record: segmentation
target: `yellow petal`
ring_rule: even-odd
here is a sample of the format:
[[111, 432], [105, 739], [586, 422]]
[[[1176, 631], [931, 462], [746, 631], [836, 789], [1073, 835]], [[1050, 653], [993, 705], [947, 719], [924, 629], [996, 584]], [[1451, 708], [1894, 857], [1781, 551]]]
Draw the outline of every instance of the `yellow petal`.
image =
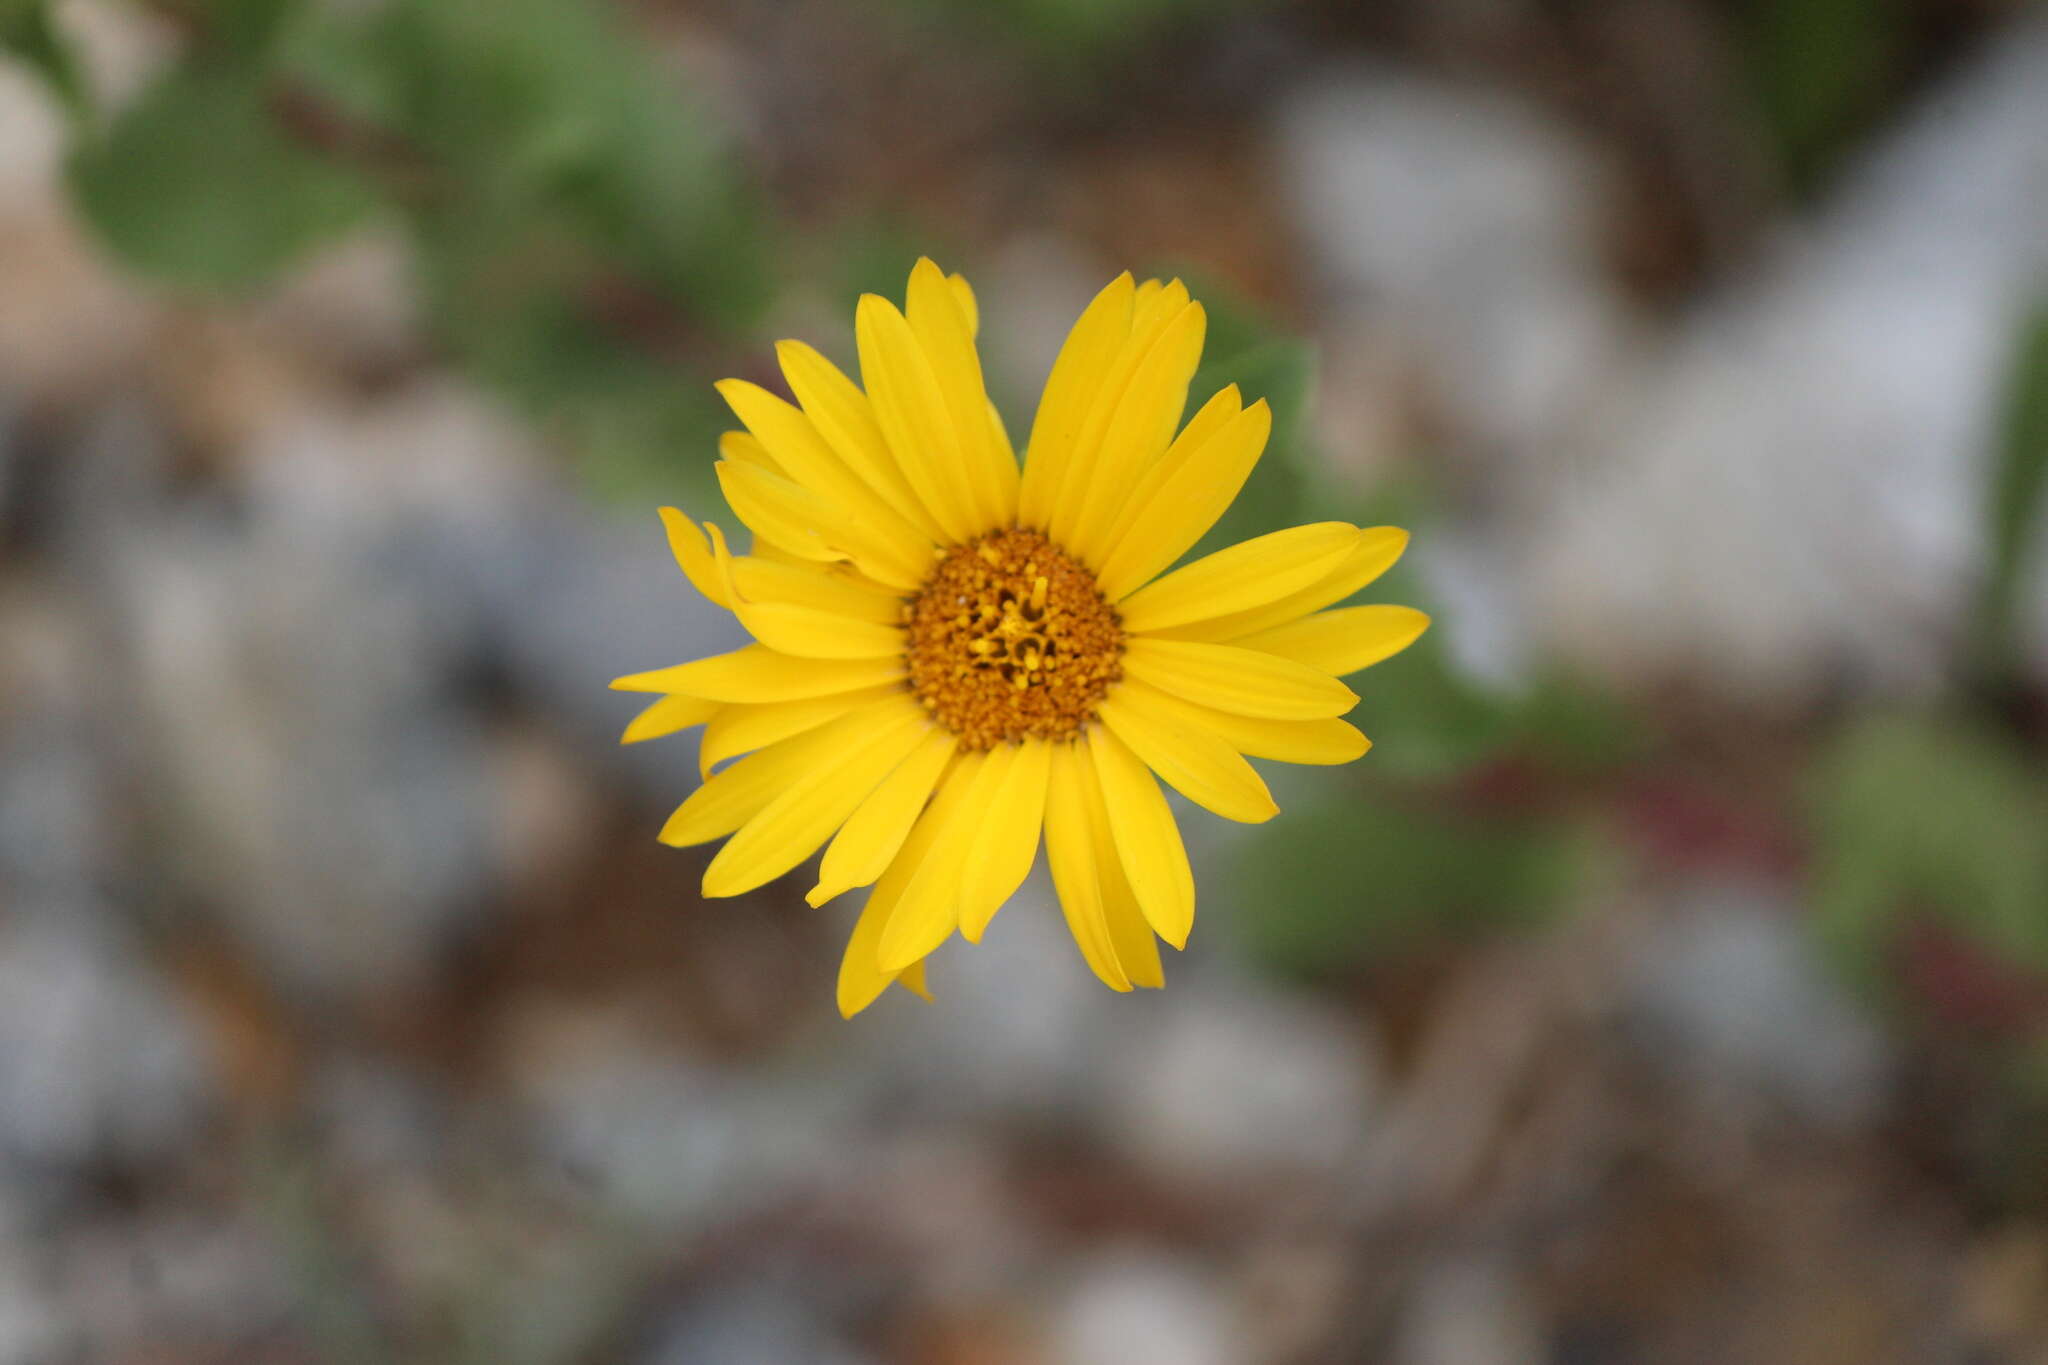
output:
[[[1085, 435], [1080, 456], [1088, 473], [1085, 482], [1076, 481], [1062, 494], [1074, 504], [1062, 543], [1087, 564], [1100, 566], [1110, 531], [1133, 487], [1169, 447], [1184, 411], [1189, 383], [1198, 365], [1206, 331], [1206, 314], [1200, 303], [1189, 303], [1168, 321], [1105, 416], [1098, 442], [1091, 448]], [[1061, 524], [1060, 513], [1055, 511], [1055, 527]]]
[[1101, 591], [1112, 602], [1126, 597], [1174, 563], [1201, 539], [1231, 505], [1258, 461], [1270, 434], [1270, 411], [1262, 399], [1202, 440], [1198, 434], [1201, 415], [1131, 493], [1120, 527], [1107, 539], [1099, 580]]
[[885, 555], [897, 566], [915, 570], [930, 561], [932, 539], [891, 507], [870, 482], [839, 457], [803, 411], [757, 385], [729, 378], [715, 387], [791, 480], [863, 525], [876, 553]]
[[868, 734], [822, 762], [805, 780], [785, 789], [738, 829], [707, 866], [701, 886], [705, 897], [727, 897], [750, 891], [785, 873], [816, 850], [932, 729], [932, 723], [919, 707], [907, 701], [877, 718]]
[[703, 529], [674, 507], [662, 507], [660, 513], [672, 553], [679, 567], [699, 593], [718, 606], [727, 606], [723, 584], [717, 571], [714, 554]]
[[792, 603], [866, 622], [896, 624], [902, 621], [905, 599], [903, 593], [868, 580], [849, 564], [822, 565], [804, 561], [794, 563], [743, 555], [732, 560], [733, 581], [741, 596], [750, 601]]
[[1034, 860], [1047, 804], [1047, 787], [1053, 746], [1041, 740], [1028, 740], [1018, 746], [1003, 745], [992, 751], [977, 794], [978, 826], [967, 862], [961, 890], [960, 929], [967, 941], [978, 943], [992, 917], [1026, 879]]
[[1119, 861], [1147, 922], [1158, 935], [1177, 948], [1183, 948], [1193, 923], [1195, 900], [1192, 872], [1172, 813], [1146, 765], [1112, 733], [1100, 726], [1089, 729], [1088, 741]]
[[850, 889], [872, 883], [891, 865], [954, 757], [958, 744], [948, 732], [936, 731], [925, 736], [917, 749], [871, 792], [829, 843], [820, 867], [819, 883], [805, 897], [812, 906], [818, 906]]
[[764, 444], [748, 431], [728, 431], [720, 435], [718, 445], [719, 457], [735, 463], [747, 464], [784, 478], [790, 477], [768, 452]]
[[856, 337], [863, 379], [877, 422], [913, 489], [949, 541], [962, 542], [989, 528], [977, 510], [959, 452], [958, 439], [937, 378], [909, 325], [894, 305], [877, 295], [863, 295], [856, 309]]
[[923, 958], [896, 972], [884, 971], [879, 964], [882, 935], [904, 886], [931, 846], [934, 831], [914, 830], [900, 857], [887, 869], [864, 905], [843, 956], [838, 981], [837, 1002], [843, 1017], [850, 1018], [876, 999], [894, 981], [929, 999], [924, 983]]
[[1018, 521], [1021, 526], [1041, 530], [1049, 524], [1054, 506], [1094, 399], [1114, 360], [1129, 335], [1135, 288], [1131, 275], [1123, 273], [1097, 294], [1080, 316], [1063, 345], [1046, 382], [1027, 444], [1020, 494]]
[[1099, 841], [1088, 810], [1089, 798], [1100, 801], [1084, 743], [1053, 744], [1045, 813], [1045, 838], [1048, 864], [1066, 923], [1086, 963], [1105, 984], [1120, 992], [1131, 990], [1131, 981], [1120, 964], [1108, 927], [1098, 870], [1102, 863], [1116, 864], [1116, 853], [1105, 828]]
[[1189, 722], [1185, 714], [1159, 704], [1161, 693], [1129, 677], [1098, 705], [1102, 723], [1162, 778], [1189, 799], [1220, 816], [1244, 823], [1263, 823], [1279, 811], [1264, 782], [1237, 751], [1213, 733]]
[[720, 708], [720, 704], [699, 698], [686, 696], [666, 696], [656, 701], [638, 713], [625, 729], [621, 739], [621, 744], [630, 744], [668, 735], [685, 728], [709, 721]]
[[950, 277], [948, 282], [954, 293], [955, 300], [965, 320], [970, 337], [978, 333], [979, 316], [976, 298], [968, 281], [961, 275], [956, 273]]
[[721, 541], [717, 548], [718, 565], [732, 612], [760, 643], [793, 656], [820, 659], [865, 659], [901, 655], [906, 647], [901, 626], [848, 617], [836, 611], [798, 603], [750, 600], [737, 584], [733, 572], [733, 561]]
[[906, 298], [906, 319], [937, 380], [939, 392], [957, 435], [959, 458], [975, 513], [985, 529], [1013, 523], [1018, 478], [1014, 460], [1000, 458], [986, 420], [989, 403], [971, 328], [961, 310], [953, 284], [929, 258], [920, 259], [911, 273]]
[[804, 782], [821, 766], [859, 744], [879, 726], [907, 712], [918, 714], [920, 709], [905, 695], [860, 707], [836, 721], [755, 752], [707, 781], [673, 812], [660, 834], [660, 841], [677, 847], [700, 843], [732, 833], [789, 788]]
[[1426, 630], [1431, 619], [1421, 611], [1399, 605], [1364, 605], [1322, 612], [1239, 639], [1238, 643], [1248, 649], [1259, 650], [1298, 662], [1325, 673], [1340, 676], [1361, 670], [1404, 650]]
[[759, 749], [823, 725], [855, 709], [904, 690], [898, 684], [887, 685], [788, 701], [757, 704], [722, 704], [708, 722], [699, 746], [700, 777], [708, 778], [714, 766], [735, 756]]
[[1196, 706], [1188, 718], [1213, 733], [1237, 751], [1248, 756], [1306, 765], [1336, 765], [1360, 758], [1370, 747], [1370, 741], [1357, 729], [1341, 719], [1281, 720], [1243, 716]]
[[[1124, 461], [1113, 458], [1104, 441], [1140, 371], [1165, 332], [1184, 316], [1189, 303], [1185, 287], [1177, 280], [1164, 287], [1155, 305], [1141, 304], [1134, 309], [1131, 329], [1110, 363], [1094, 395], [1051, 507], [1048, 532], [1057, 543], [1072, 544], [1080, 528], [1083, 514], [1090, 504], [1090, 490], [1098, 481], [1106, 458], [1123, 467]], [[1135, 478], [1137, 470], [1129, 470], [1126, 478]]]
[[[720, 461], [715, 467], [721, 487], [736, 516], [754, 532], [802, 559], [823, 562], [851, 559], [867, 574], [883, 583], [906, 590], [916, 587], [928, 571], [929, 561], [916, 565], [902, 555], [903, 546], [877, 534], [869, 524], [790, 480], [749, 465]], [[921, 553], [930, 555], [929, 545]]]
[[1326, 575], [1309, 585], [1262, 604], [1173, 627], [1169, 633], [1178, 638], [1231, 641], [1281, 625], [1336, 603], [1365, 587], [1395, 563], [1408, 544], [1408, 532], [1399, 528], [1385, 526], [1362, 529], [1348, 555]]
[[1146, 920], [1115, 850], [1113, 836], [1090, 746], [1084, 743], [1075, 746], [1089, 823], [1091, 844], [1097, 852], [1096, 868], [1102, 895], [1104, 921], [1119, 965], [1134, 987], [1163, 988], [1164, 980], [1156, 936]]
[[846, 463], [872, 486], [873, 491], [934, 543], [944, 538], [943, 533], [916, 493], [884, 437], [867, 396], [834, 365], [813, 348], [799, 341], [782, 341], [775, 347], [784, 376], [805, 412], [823, 438]]
[[755, 643], [728, 653], [616, 680], [612, 686], [621, 690], [655, 690], [677, 692], [718, 701], [756, 703], [792, 700], [849, 691], [901, 680], [905, 675], [903, 659], [816, 660], [796, 658]]
[[[956, 762], [891, 869], [917, 854], [915, 865], [894, 898], [894, 904], [879, 947], [879, 965], [884, 972], [897, 972], [936, 949], [957, 927], [962, 875], [978, 813], [969, 799], [985, 761], [984, 754], [966, 754]], [[876, 897], [892, 889], [889, 873], [876, 886]], [[915, 835], [929, 825], [930, 841], [919, 841]]]
[[1322, 580], [1353, 551], [1361, 532], [1346, 523], [1324, 522], [1270, 533], [1212, 553], [1171, 573], [1126, 598], [1117, 609], [1127, 632], [1145, 634], [1219, 616], [1253, 610]]
[[1357, 704], [1357, 695], [1327, 672], [1292, 659], [1246, 647], [1140, 636], [1128, 640], [1122, 664], [1128, 676], [1185, 699], [1238, 714], [1283, 719], [1312, 719], [1341, 715]]

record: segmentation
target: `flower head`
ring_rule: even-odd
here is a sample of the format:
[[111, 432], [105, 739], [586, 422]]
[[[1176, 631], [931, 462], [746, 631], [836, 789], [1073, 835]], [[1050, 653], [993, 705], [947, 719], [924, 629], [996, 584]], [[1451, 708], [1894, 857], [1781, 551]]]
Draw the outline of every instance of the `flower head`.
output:
[[619, 678], [614, 688], [662, 694], [626, 728], [628, 743], [702, 724], [702, 785], [671, 815], [659, 838], [677, 847], [728, 838], [703, 875], [706, 896], [736, 896], [783, 874], [825, 847], [811, 904], [871, 887], [841, 965], [838, 1005], [850, 1017], [895, 981], [923, 994], [925, 959], [956, 931], [975, 942], [1033, 865], [1041, 840], [1066, 921], [1087, 964], [1113, 989], [1163, 985], [1157, 938], [1183, 947], [1194, 919], [1195, 889], [1179, 830], [1155, 775], [1198, 805], [1233, 821], [1263, 822], [1278, 810], [1246, 756], [1325, 765], [1361, 757], [1370, 743], [1341, 717], [1358, 699], [1339, 679], [1406, 648], [1428, 622], [1404, 606], [1332, 606], [1379, 576], [1404, 550], [1406, 532], [1327, 521], [1260, 536], [1167, 572], [1227, 510], [1265, 446], [1271, 414], [1227, 386], [1181, 424], [1205, 334], [1205, 313], [1179, 282], [1113, 280], [1080, 316], [1050, 373], [1021, 466], [985, 390], [974, 342], [978, 310], [966, 281], [922, 260], [911, 274], [905, 309], [870, 294], [857, 307], [861, 387], [799, 341], [777, 347], [794, 404], [741, 380], [718, 385], [746, 430], [726, 434], [716, 472], [735, 517], [752, 533], [751, 554], [734, 555], [719, 527], [662, 509], [674, 557], [699, 592], [735, 614], [757, 642], [731, 653]]

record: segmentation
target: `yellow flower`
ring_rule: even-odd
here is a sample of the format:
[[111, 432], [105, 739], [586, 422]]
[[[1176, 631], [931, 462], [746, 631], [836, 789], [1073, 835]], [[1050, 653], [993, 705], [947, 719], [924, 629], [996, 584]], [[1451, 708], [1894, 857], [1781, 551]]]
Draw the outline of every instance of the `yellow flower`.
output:
[[699, 592], [733, 612], [757, 642], [731, 653], [619, 678], [614, 688], [663, 694], [626, 728], [628, 743], [702, 724], [702, 786], [671, 815], [659, 838], [679, 847], [731, 836], [704, 873], [705, 896], [733, 896], [763, 885], [826, 846], [811, 904], [872, 886], [841, 965], [837, 1003], [849, 1017], [896, 981], [923, 995], [925, 959], [956, 930], [972, 943], [1027, 875], [1042, 839], [1067, 924], [1090, 968], [1115, 990], [1164, 984], [1155, 935], [1182, 948], [1191, 928], [1196, 893], [1179, 830], [1154, 774], [1201, 807], [1232, 820], [1261, 823], [1278, 810], [1249, 757], [1328, 765], [1361, 757], [1370, 742], [1341, 718], [1358, 699], [1339, 679], [1406, 648], [1429, 620], [1402, 606], [1331, 607], [1377, 577], [1402, 554], [1406, 532], [1329, 521], [1263, 535], [1165, 573], [1226, 511], [1265, 447], [1271, 414], [1227, 386], [1180, 426], [1205, 334], [1205, 312], [1181, 284], [1118, 277], [1081, 314], [1050, 373], [1021, 467], [986, 392], [974, 342], [978, 307], [966, 282], [923, 259], [910, 274], [905, 308], [865, 295], [855, 317], [863, 389], [802, 342], [777, 347], [796, 406], [744, 380], [717, 386], [745, 427], [722, 438], [717, 474], [734, 514], [752, 533], [752, 554], [733, 555], [718, 527], [661, 510], [674, 556]]

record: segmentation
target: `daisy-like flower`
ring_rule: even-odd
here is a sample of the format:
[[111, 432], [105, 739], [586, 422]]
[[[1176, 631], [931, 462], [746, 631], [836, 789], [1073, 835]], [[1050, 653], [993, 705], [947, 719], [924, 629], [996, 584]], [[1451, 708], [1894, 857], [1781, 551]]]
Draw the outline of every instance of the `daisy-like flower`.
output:
[[1341, 718], [1358, 699], [1339, 679], [1402, 650], [1429, 624], [1422, 612], [1391, 604], [1329, 608], [1376, 578], [1402, 554], [1406, 532], [1326, 521], [1259, 536], [1168, 572], [1233, 502], [1268, 440], [1270, 410], [1227, 386], [1180, 425], [1205, 335], [1205, 312], [1181, 284], [1116, 278], [1084, 311], [1054, 362], [1020, 466], [986, 391], [975, 345], [978, 309], [967, 283], [923, 259], [910, 274], [905, 308], [864, 295], [855, 315], [862, 388], [800, 341], [776, 348], [795, 404], [742, 380], [717, 386], [746, 429], [722, 437], [717, 475], [734, 515], [752, 534], [751, 554], [735, 556], [718, 526], [661, 510], [674, 557], [698, 592], [732, 611], [757, 642], [727, 654], [618, 678], [613, 688], [662, 694], [624, 732], [629, 743], [702, 724], [702, 784], [670, 817], [658, 837], [678, 847], [729, 837], [702, 877], [708, 898], [754, 890], [825, 848], [811, 905], [871, 887], [841, 965], [837, 1003], [851, 1017], [895, 982], [924, 995], [924, 960], [956, 931], [972, 943], [1026, 877], [1042, 840], [1067, 925], [1089, 967], [1114, 990], [1164, 984], [1156, 938], [1182, 948], [1194, 921], [1195, 889], [1181, 835], [1155, 775], [1199, 806], [1233, 821], [1264, 822], [1278, 810], [1247, 756], [1306, 764], [1340, 764], [1365, 754], [1370, 742]]

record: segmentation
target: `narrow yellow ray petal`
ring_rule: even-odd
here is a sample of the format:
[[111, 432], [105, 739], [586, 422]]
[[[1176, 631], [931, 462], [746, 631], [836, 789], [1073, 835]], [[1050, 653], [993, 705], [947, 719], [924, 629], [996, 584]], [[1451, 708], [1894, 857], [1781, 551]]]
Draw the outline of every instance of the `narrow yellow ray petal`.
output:
[[849, 564], [822, 565], [806, 561], [795, 563], [743, 555], [731, 561], [735, 587], [745, 599], [756, 602], [782, 602], [805, 606], [865, 622], [892, 624], [901, 622], [906, 601], [902, 592], [868, 580]]
[[1185, 287], [1177, 280], [1164, 287], [1156, 304], [1135, 310], [1131, 329], [1096, 391], [1050, 511], [1048, 533], [1062, 545], [1072, 542], [1105, 453], [1104, 439], [1137, 375], [1163, 334], [1189, 305]]
[[665, 736], [712, 719], [721, 704], [695, 697], [683, 696], [664, 696], [645, 708], [635, 716], [625, 729], [620, 742], [630, 744]]
[[1362, 529], [1348, 556], [1327, 574], [1310, 585], [1258, 606], [1194, 621], [1172, 628], [1167, 632], [1178, 638], [1225, 641], [1229, 642], [1284, 624], [1343, 600], [1375, 580], [1398, 560], [1410, 538], [1401, 528], [1383, 526]]
[[755, 704], [722, 704], [708, 722], [699, 745], [700, 778], [707, 778], [719, 763], [805, 732], [836, 719], [847, 712], [904, 690], [899, 683], [786, 701]]
[[1180, 441], [1153, 467], [1131, 497], [1123, 526], [1106, 543], [1099, 580], [1104, 596], [1113, 601], [1126, 597], [1174, 563], [1204, 536], [1234, 501], [1261, 455], [1270, 434], [1270, 411], [1261, 399], [1202, 442]]
[[935, 544], [945, 536], [912, 486], [878, 425], [868, 398], [854, 382], [815, 349], [800, 341], [780, 341], [775, 348], [785, 379], [818, 432], [848, 465], [871, 485], [873, 491]]
[[1097, 850], [1096, 868], [1101, 890], [1103, 915], [1110, 944], [1121, 968], [1134, 986], [1158, 989], [1165, 983], [1155, 934], [1145, 918], [1116, 852], [1108, 814], [1089, 745], [1079, 744], [1075, 746], [1093, 849]]
[[956, 273], [949, 277], [948, 282], [953, 291], [956, 303], [964, 317], [970, 338], [978, 334], [979, 318], [978, 304], [971, 286], [963, 275]]
[[918, 710], [907, 696], [888, 698], [850, 712], [835, 721], [755, 752], [705, 782], [672, 813], [659, 836], [662, 843], [681, 846], [705, 842], [732, 833], [790, 787], [801, 784], [823, 764], [857, 744], [891, 717]]
[[1145, 763], [1103, 726], [1090, 727], [1087, 738], [1118, 858], [1147, 921], [1158, 935], [1177, 948], [1184, 947], [1193, 923], [1195, 896], [1192, 873], [1173, 814]]
[[1088, 806], [1096, 779], [1087, 764], [1085, 743], [1053, 744], [1045, 813], [1045, 839], [1048, 864], [1068, 929], [1087, 964], [1103, 982], [1121, 993], [1133, 987], [1120, 962], [1108, 929], [1098, 869], [1117, 860], [1105, 826], [1099, 836], [1091, 821]]
[[920, 258], [910, 275], [906, 297], [905, 317], [937, 381], [939, 394], [957, 435], [958, 455], [970, 498], [983, 530], [1008, 525], [1015, 519], [1016, 470], [1012, 461], [1006, 471], [998, 466], [998, 454], [985, 418], [989, 402], [971, 328], [959, 307], [956, 292], [944, 273], [928, 258]]
[[1046, 381], [1027, 443], [1017, 521], [1022, 526], [1038, 530], [1046, 528], [1094, 398], [1115, 358], [1129, 334], [1135, 286], [1127, 271], [1097, 294], [1071, 329]]
[[873, 548], [899, 566], [914, 570], [930, 563], [932, 539], [894, 509], [862, 475], [841, 459], [802, 410], [753, 383], [728, 379], [715, 386], [733, 411], [766, 448], [790, 479], [865, 527]]
[[751, 465], [786, 479], [789, 475], [769, 453], [763, 443], [749, 431], [727, 431], [720, 436], [718, 444], [719, 457], [737, 463]]
[[1211, 732], [1189, 723], [1185, 715], [1159, 705], [1161, 694], [1133, 678], [1126, 678], [1097, 707], [1103, 724], [1177, 791], [1211, 812], [1242, 823], [1262, 823], [1279, 812], [1265, 783], [1236, 750]]
[[805, 897], [812, 906], [818, 906], [848, 890], [873, 883], [889, 867], [957, 752], [957, 743], [951, 734], [936, 729], [871, 793], [831, 840], [821, 863], [818, 883]]
[[731, 611], [760, 643], [796, 657], [831, 659], [854, 659], [883, 657], [902, 653], [906, 645], [901, 626], [846, 616], [831, 610], [796, 603], [752, 600], [737, 585], [734, 560], [720, 535], [714, 535], [714, 553], [718, 571]]
[[[903, 546], [878, 535], [868, 523], [794, 482], [752, 466], [722, 460], [714, 466], [722, 488], [736, 515], [753, 531], [800, 558], [823, 562], [850, 559], [875, 580], [906, 590], [916, 587], [929, 570], [929, 561], [917, 565], [902, 556]], [[930, 555], [929, 545], [921, 553]]]
[[[961, 890], [961, 933], [970, 942], [978, 942], [993, 916], [1025, 880], [1034, 861], [1047, 804], [1047, 786], [1053, 745], [1033, 738], [1018, 746], [1004, 745], [995, 750], [987, 769], [997, 775], [983, 778], [988, 795], [977, 816], [979, 827], [969, 854]], [[1007, 761], [998, 769], [993, 755], [1007, 753]]]
[[1255, 609], [1323, 579], [1352, 552], [1361, 532], [1342, 522], [1325, 522], [1277, 531], [1222, 549], [1176, 570], [1123, 600], [1117, 610], [1128, 633], [1147, 634], [1213, 617]]
[[[932, 837], [897, 896], [879, 948], [880, 969], [895, 973], [939, 947], [957, 926], [961, 879], [978, 813], [970, 798], [985, 763], [984, 754], [963, 754], [948, 774], [918, 825], [932, 825]], [[899, 863], [909, 855], [918, 842], [913, 838], [898, 856]], [[888, 886], [887, 874], [877, 885], [877, 896]]]
[[877, 998], [893, 982], [899, 982], [923, 995], [922, 959], [896, 972], [884, 971], [880, 962], [883, 933], [907, 883], [933, 845], [937, 832], [936, 825], [921, 821], [873, 889], [861, 911], [842, 960], [838, 983], [838, 1004], [843, 1016], [850, 1018]]
[[822, 696], [897, 681], [905, 677], [903, 659], [818, 660], [796, 658], [754, 643], [732, 652], [616, 680], [612, 686], [621, 690], [654, 690], [683, 693], [716, 701], [760, 703]]
[[1244, 648], [1265, 651], [1338, 677], [1361, 670], [1404, 650], [1422, 635], [1431, 622], [1427, 614], [1409, 607], [1394, 605], [1363, 605], [1322, 612], [1239, 639]]
[[1130, 490], [1169, 448], [1184, 412], [1188, 387], [1198, 365], [1205, 336], [1206, 314], [1200, 303], [1189, 303], [1165, 326], [1135, 370], [1108, 417], [1091, 459], [1084, 440], [1084, 458], [1089, 460], [1086, 483], [1071, 485], [1064, 496], [1074, 500], [1073, 515], [1064, 545], [1091, 567], [1101, 565], [1109, 534]]
[[926, 968], [928, 959], [921, 959], [895, 975], [894, 981], [925, 1001], [931, 1002], [933, 997], [926, 983]]
[[1171, 699], [1188, 710], [1188, 720], [1212, 732], [1237, 751], [1248, 756], [1305, 765], [1328, 766], [1354, 761], [1370, 749], [1370, 741], [1352, 725], [1342, 719], [1279, 720], [1238, 715]]
[[873, 719], [873, 729], [839, 754], [829, 757], [803, 781], [787, 788], [743, 824], [719, 850], [704, 872], [702, 891], [707, 898], [729, 897], [752, 890], [790, 870], [811, 854], [844, 823], [865, 798], [930, 732], [933, 722], [907, 697], [901, 706]]
[[716, 569], [715, 556], [702, 528], [675, 507], [661, 507], [660, 514], [672, 554], [678, 566], [701, 595], [720, 607], [728, 606], [723, 584]]
[[856, 338], [863, 380], [877, 422], [909, 482], [949, 542], [966, 541], [987, 528], [978, 514], [958, 452], [958, 441], [936, 377], [905, 317], [887, 300], [872, 294], [861, 297], [856, 312]]
[[1167, 479], [1186, 464], [1187, 460], [1238, 417], [1243, 410], [1238, 386], [1230, 383], [1212, 395], [1180, 431], [1163, 456], [1152, 464], [1137, 481], [1122, 491], [1122, 503], [1103, 542], [1105, 560], [1140, 521], [1149, 521], [1160, 514], [1159, 494]]
[[1139, 636], [1127, 641], [1123, 662], [1127, 675], [1182, 698], [1234, 713], [1280, 719], [1314, 719], [1345, 714], [1357, 703], [1357, 695], [1325, 670], [1253, 648]]

